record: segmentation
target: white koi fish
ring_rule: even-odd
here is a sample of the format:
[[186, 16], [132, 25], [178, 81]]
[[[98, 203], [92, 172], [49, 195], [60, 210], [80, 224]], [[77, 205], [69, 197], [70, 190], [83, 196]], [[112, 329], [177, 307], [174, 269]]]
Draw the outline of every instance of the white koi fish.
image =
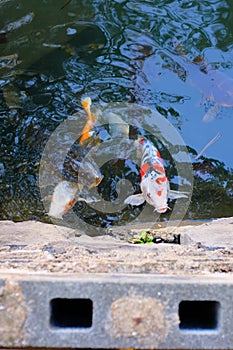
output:
[[145, 202], [145, 201], [152, 205], [158, 213], [163, 213], [167, 211], [168, 207], [168, 198], [175, 199], [184, 197], [188, 197], [186, 193], [170, 190], [169, 182], [166, 176], [162, 160], [158, 150], [150, 141], [143, 138], [139, 139], [139, 143], [142, 147], [142, 156], [140, 172], [141, 177], [141, 181], [140, 185], [142, 193], [132, 195], [126, 198], [124, 202], [126, 204], [135, 205], [137, 206]]
[[78, 189], [77, 184], [70, 182], [64, 180], [64, 181], [59, 182], [55, 188], [53, 193], [52, 198], [48, 215], [55, 218], [62, 219], [62, 216], [68, 212], [74, 205], [77, 200], [75, 197], [78, 191]]
[[77, 183], [64, 180], [64, 181], [59, 182], [56, 186], [53, 193], [49, 211], [48, 215], [54, 218], [61, 219], [63, 219], [63, 215], [64, 215], [74, 206], [77, 201], [82, 201], [88, 203], [97, 202], [97, 200], [90, 198], [85, 198], [81, 197], [81, 194], [80, 187]]

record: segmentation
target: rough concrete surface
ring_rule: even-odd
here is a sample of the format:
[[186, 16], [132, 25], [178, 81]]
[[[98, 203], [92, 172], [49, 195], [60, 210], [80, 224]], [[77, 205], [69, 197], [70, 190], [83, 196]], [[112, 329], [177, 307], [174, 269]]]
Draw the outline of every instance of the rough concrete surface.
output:
[[186, 244], [199, 243], [203, 246], [207, 248], [228, 248], [233, 249], [233, 218], [224, 218], [222, 219], [218, 219], [213, 222], [209, 222], [202, 225], [197, 228], [192, 226], [184, 228], [181, 235], [181, 244]]
[[24, 296], [22, 292], [19, 284], [15, 281], [11, 281], [7, 280], [5, 286], [0, 289], [0, 337], [2, 343], [8, 346], [19, 346], [22, 341], [22, 330], [27, 317], [27, 307]]
[[[158, 302], [155, 298], [147, 297], [142, 297], [140, 294], [128, 297], [124, 297], [117, 299], [112, 303], [107, 324], [106, 325], [106, 329], [112, 338], [138, 338], [141, 343], [145, 346], [151, 345], [152, 341], [155, 347], [162, 343], [166, 337], [169, 330], [169, 323], [167, 322], [163, 304]], [[121, 321], [124, 316], [124, 322]], [[177, 319], [175, 323], [179, 323]]]
[[[180, 235], [181, 244], [171, 244], [167, 243], [155, 244], [132, 244], [107, 235], [98, 237], [80, 236], [80, 232], [65, 227], [30, 221], [19, 223], [14, 223], [7, 221], [0, 222], [0, 271], [14, 271], [58, 273], [144, 273], [186, 275], [217, 273], [229, 273], [233, 271], [233, 218], [226, 218], [196, 226], [185, 225], [176, 229], [176, 233]], [[128, 226], [125, 230], [125, 237], [137, 235], [145, 228], [146, 224], [142, 226]], [[115, 227], [114, 237], [119, 231], [121, 239], [123, 227]], [[168, 234], [158, 230], [156, 234], [161, 236]]]

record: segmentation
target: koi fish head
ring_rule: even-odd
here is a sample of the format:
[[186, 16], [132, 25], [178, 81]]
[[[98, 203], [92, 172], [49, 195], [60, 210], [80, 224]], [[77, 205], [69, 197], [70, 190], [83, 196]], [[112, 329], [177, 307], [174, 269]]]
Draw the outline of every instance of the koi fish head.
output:
[[168, 205], [167, 200], [168, 202], [169, 184], [168, 179], [164, 176], [160, 177], [156, 176], [154, 172], [152, 170], [147, 176], [142, 179], [141, 184], [141, 190], [145, 199], [149, 204], [153, 206], [158, 213], [162, 213], [166, 212], [168, 208]]
[[75, 196], [78, 190], [78, 186], [73, 183], [71, 183], [67, 181], [62, 181], [57, 184], [57, 185], [54, 190], [51, 201], [50, 208], [48, 215], [55, 218], [62, 219], [62, 216], [68, 212], [74, 205], [76, 203], [76, 199]]
[[81, 186], [82, 187], [90, 188], [95, 187], [100, 183], [103, 178], [103, 176], [98, 166], [94, 160], [91, 156], [85, 149], [85, 148], [77, 144], [73, 144], [71, 151], [67, 155], [63, 164], [62, 174], [67, 181], [71, 182], [75, 182], [79, 184], [80, 190], [82, 190]]
[[85, 160], [79, 170], [78, 174], [79, 182], [87, 188], [89, 189], [94, 187], [98, 186], [101, 181], [102, 181], [103, 177], [102, 173], [101, 173], [99, 168], [95, 162], [93, 160], [92, 164], [88, 159], [86, 162]]

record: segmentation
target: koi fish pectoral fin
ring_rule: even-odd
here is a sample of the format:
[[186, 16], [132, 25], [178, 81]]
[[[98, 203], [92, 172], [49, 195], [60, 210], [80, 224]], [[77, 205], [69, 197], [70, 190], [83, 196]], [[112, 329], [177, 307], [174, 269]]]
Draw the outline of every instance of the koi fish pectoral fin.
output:
[[214, 120], [218, 115], [221, 112], [222, 106], [218, 104], [214, 104], [205, 114], [202, 120], [205, 122], [210, 122]]
[[188, 198], [188, 193], [186, 192], [181, 192], [173, 190], [169, 190], [169, 195], [167, 196], [171, 199], [186, 198]]
[[95, 199], [91, 197], [85, 197], [87, 198], [82, 197], [78, 197], [77, 200], [77, 201], [81, 201], [87, 203], [87, 204], [91, 203], [95, 203], [100, 201], [100, 199]]
[[145, 199], [143, 194], [141, 193], [133, 195], [132, 195], [126, 198], [124, 202], [126, 204], [128, 204], [138, 206], [145, 202]]

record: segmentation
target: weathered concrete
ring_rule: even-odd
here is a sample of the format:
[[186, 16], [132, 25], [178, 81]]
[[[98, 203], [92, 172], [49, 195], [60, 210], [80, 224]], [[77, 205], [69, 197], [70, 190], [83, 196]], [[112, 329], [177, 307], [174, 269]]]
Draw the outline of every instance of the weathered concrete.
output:
[[128, 225], [127, 227], [121, 226], [113, 227], [109, 229], [109, 233], [114, 237], [123, 241], [130, 239], [139, 235], [141, 231], [146, 231], [150, 232], [153, 236], [157, 235], [159, 239], [159, 237], [164, 238], [165, 241], [169, 242], [173, 242], [174, 238], [172, 237], [175, 235], [180, 235], [180, 243], [183, 245], [198, 244], [201, 246], [208, 248], [233, 248], [233, 217], [229, 217], [215, 220], [205, 223], [197, 221], [183, 222], [179, 227], [175, 227], [175, 229], [173, 232], [173, 226], [167, 229], [163, 229], [163, 223], [158, 223], [157, 227], [158, 226], [162, 226], [159, 228], [151, 229], [152, 226], [156, 226], [152, 223], [148, 223], [135, 225]]
[[228, 248], [233, 249], [233, 217], [229, 218], [225, 218], [216, 220], [213, 222], [209, 222], [204, 224], [197, 227], [189, 226], [191, 227], [185, 227], [181, 232], [181, 244], [189, 244], [196, 243], [201, 245], [207, 248]]
[[35, 221], [14, 222], [5, 220], [7, 221], [0, 221], [0, 245], [17, 245], [39, 244], [44, 244], [53, 241], [65, 241], [73, 237], [82, 235], [76, 230], [67, 227], [55, 225], [47, 224]]
[[[15, 223], [4, 222], [0, 225], [1, 229], [0, 240], [0, 271], [23, 271], [27, 273], [59, 273], [63, 274], [70, 273], [78, 274], [95, 273], [141, 273], [146, 273], [168, 275], [172, 274], [179, 275], [199, 275], [217, 273], [231, 273], [233, 269], [233, 249], [221, 240], [225, 236], [220, 234], [228, 227], [232, 229], [231, 219], [226, 219], [227, 225], [223, 219], [219, 226], [219, 221], [194, 227], [185, 226], [178, 228], [176, 232], [181, 235], [181, 241], [186, 244], [131, 244], [106, 236], [99, 237], [79, 236], [79, 232], [63, 227], [33, 222]], [[219, 227], [219, 244], [222, 248], [212, 247], [212, 233], [215, 227]], [[133, 226], [131, 230], [127, 225], [127, 231], [130, 236], [138, 235], [142, 228]], [[167, 233], [162, 231], [156, 235], [167, 237]], [[187, 244], [190, 237], [194, 237], [191, 244]], [[117, 232], [123, 228], [115, 228]], [[204, 230], [204, 235], [200, 234]]]
[[27, 305], [25, 299], [20, 286], [18, 282], [10, 279], [5, 280], [4, 286], [1, 287], [0, 296], [0, 343], [8, 347], [13, 346], [20, 346], [23, 340], [23, 336], [22, 332], [27, 316]]

